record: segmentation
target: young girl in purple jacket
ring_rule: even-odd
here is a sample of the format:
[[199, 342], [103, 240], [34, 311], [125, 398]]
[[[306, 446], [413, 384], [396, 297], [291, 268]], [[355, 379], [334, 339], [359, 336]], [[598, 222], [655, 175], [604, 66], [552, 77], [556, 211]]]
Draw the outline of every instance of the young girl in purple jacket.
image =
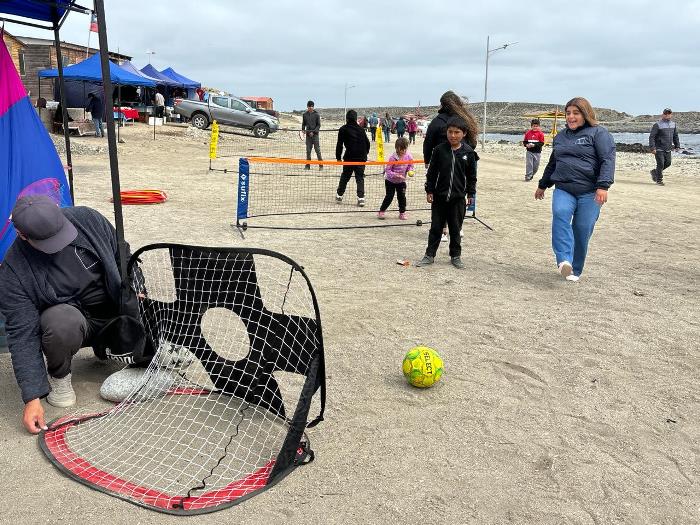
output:
[[[414, 175], [414, 166], [411, 162], [406, 164], [387, 164], [385, 168], [385, 183], [386, 195], [381, 205], [378, 215], [378, 219], [384, 219], [386, 211], [391, 204], [396, 193], [399, 206], [399, 220], [407, 220], [406, 209], [406, 179]], [[396, 152], [389, 157], [389, 162], [394, 161], [412, 161], [413, 157], [408, 152], [408, 139], [401, 137], [395, 141]]]

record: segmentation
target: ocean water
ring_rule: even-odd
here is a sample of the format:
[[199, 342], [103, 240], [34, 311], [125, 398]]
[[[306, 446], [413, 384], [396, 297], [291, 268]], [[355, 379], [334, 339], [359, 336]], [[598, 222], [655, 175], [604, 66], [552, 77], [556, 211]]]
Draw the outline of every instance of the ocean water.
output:
[[[618, 143], [631, 144], [635, 143], [648, 144], [649, 133], [612, 133], [614, 140]], [[680, 143], [683, 148], [691, 148], [696, 151], [700, 151], [700, 134], [679, 134]], [[504, 140], [516, 143], [522, 141], [522, 135], [498, 134], [493, 134], [487, 133], [486, 138], [493, 141]]]

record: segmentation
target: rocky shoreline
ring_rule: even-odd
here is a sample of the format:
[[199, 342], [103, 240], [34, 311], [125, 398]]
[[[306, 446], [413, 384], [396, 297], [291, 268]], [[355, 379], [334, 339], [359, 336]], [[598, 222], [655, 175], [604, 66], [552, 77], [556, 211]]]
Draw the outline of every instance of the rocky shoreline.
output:
[[[487, 128], [489, 133], [521, 134], [528, 125], [530, 117], [524, 115], [531, 113], [553, 111], [558, 108], [562, 110], [562, 105], [541, 103], [499, 102], [487, 102]], [[601, 124], [605, 126], [612, 132], [648, 133], [655, 122], [659, 119], [659, 115], [632, 115], [607, 108], [595, 108], [596, 112]], [[405, 107], [393, 106], [387, 107], [373, 107], [355, 108], [359, 115], [371, 115], [374, 111], [379, 115], [389, 112], [393, 116], [405, 114], [420, 114], [430, 117], [437, 112], [438, 106]], [[674, 112], [674, 119], [677, 123], [681, 133], [691, 133], [700, 134], [700, 112]], [[343, 121], [343, 108], [316, 108], [323, 119]], [[474, 102], [469, 106], [482, 127], [483, 103]], [[543, 129], [548, 132], [551, 128], [551, 121], [543, 121]], [[300, 114], [304, 111], [294, 111], [293, 114]]]

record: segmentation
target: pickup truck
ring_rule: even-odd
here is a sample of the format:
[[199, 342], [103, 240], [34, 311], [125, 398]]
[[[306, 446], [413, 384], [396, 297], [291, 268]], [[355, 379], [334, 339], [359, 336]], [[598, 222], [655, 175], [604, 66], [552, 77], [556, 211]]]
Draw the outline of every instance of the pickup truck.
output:
[[207, 101], [200, 101], [185, 99], [174, 99], [174, 112], [190, 120], [192, 125], [200, 129], [206, 129], [214, 119], [220, 124], [252, 130], [255, 137], [264, 138], [271, 133], [277, 131], [279, 127], [278, 119], [268, 114], [255, 110], [238, 98], [226, 96], [210, 95]]

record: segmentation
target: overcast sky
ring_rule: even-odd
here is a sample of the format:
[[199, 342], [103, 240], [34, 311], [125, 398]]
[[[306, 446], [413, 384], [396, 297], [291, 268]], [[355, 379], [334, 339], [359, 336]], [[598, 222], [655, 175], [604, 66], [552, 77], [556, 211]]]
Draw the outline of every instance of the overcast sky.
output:
[[[131, 56], [139, 69], [148, 63], [147, 50], [153, 50], [152, 63], [159, 71], [169, 66], [188, 77], [235, 94], [273, 97], [277, 110], [302, 109], [309, 98], [319, 107], [343, 107], [346, 82], [356, 86], [347, 91], [348, 107], [436, 105], [442, 92], [450, 88], [476, 102], [483, 101], [486, 37], [491, 36], [491, 49], [512, 41], [518, 44], [490, 54], [488, 100], [560, 103], [580, 94], [597, 106], [608, 107], [633, 114], [658, 113], [667, 105], [677, 111], [700, 110], [700, 0], [589, 0], [584, 2], [507, 0], [482, 2], [431, 0], [371, 1], [309, 0], [243, 1], [223, 0], [160, 1], [106, 0], [107, 26], [111, 48]], [[62, 31], [63, 40], [81, 44], [87, 43], [89, 16], [72, 13]], [[9, 24], [6, 29], [14, 34], [50, 37], [52, 35]]]

